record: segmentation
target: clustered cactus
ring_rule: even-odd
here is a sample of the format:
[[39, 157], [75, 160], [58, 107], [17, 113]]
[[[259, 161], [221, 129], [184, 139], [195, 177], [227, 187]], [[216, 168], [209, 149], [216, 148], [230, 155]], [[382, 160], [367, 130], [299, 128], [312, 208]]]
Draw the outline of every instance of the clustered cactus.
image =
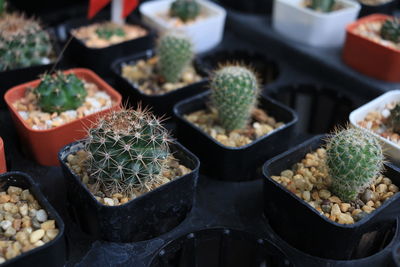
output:
[[149, 112], [140, 108], [136, 110], [124, 109], [108, 114], [100, 120], [97, 126], [88, 130], [88, 136], [85, 150], [89, 153], [88, 168], [89, 172], [103, 188], [107, 193], [123, 193], [130, 194], [137, 190], [150, 189], [152, 185], [160, 180], [161, 175], [166, 167], [166, 159], [170, 153], [169, 148], [170, 138], [168, 132], [161, 124], [160, 120]]
[[252, 111], [256, 104], [259, 92], [259, 87], [256, 75], [250, 70], [242, 66], [229, 65], [221, 68], [215, 72], [211, 80], [211, 84], [210, 86], [212, 90], [211, 98], [213, 106], [217, 109], [219, 121], [224, 128], [229, 131], [246, 127], [251, 117]]
[[331, 190], [344, 201], [350, 201], [355, 200], [360, 193], [373, 182], [373, 181], [381, 172], [383, 168], [384, 157], [380, 143], [373, 135], [363, 130], [354, 128], [350, 128], [338, 132], [331, 137], [327, 143], [327, 164], [329, 168], [329, 173], [332, 179]]
[[45, 74], [41, 77], [41, 81], [39, 85], [33, 90], [37, 97], [37, 103], [42, 111], [51, 113], [56, 112], [62, 112], [68, 110], [76, 109], [84, 103], [87, 92], [85, 88], [84, 83], [74, 74], [70, 74], [66, 75], [61, 72], [57, 72], [53, 75], [49, 74]]
[[195, 19], [199, 14], [200, 12], [200, 6], [197, 2], [196, 0], [176, 0], [171, 4], [170, 9], [170, 16], [173, 17], [177, 17], [183, 21], [184, 22]]
[[0, 20], [0, 69], [1, 71], [36, 65], [49, 63], [49, 59], [52, 53], [52, 44], [48, 33], [42, 29], [39, 23], [32, 19], [28, 19], [21, 15], [15, 13], [13, 14], [4, 14]]
[[394, 132], [399, 133], [400, 133], [400, 103], [398, 103], [391, 111], [387, 121], [388, 122], [388, 126], [392, 128]]
[[110, 38], [114, 36], [118, 36], [122, 37], [125, 36], [125, 32], [123, 28], [120, 26], [114, 23], [105, 23], [104, 25], [100, 25], [95, 31], [99, 38], [107, 40], [112, 39]]
[[323, 12], [330, 12], [332, 11], [335, 4], [335, 0], [311, 0], [310, 8], [316, 11]]
[[400, 20], [397, 18], [389, 18], [391, 19], [387, 19], [383, 24], [381, 28], [380, 34], [383, 39], [392, 41], [396, 43], [400, 43]]
[[191, 41], [185, 36], [175, 32], [170, 32], [161, 37], [158, 43], [157, 49], [158, 61], [158, 72], [166, 82], [174, 83], [178, 82], [181, 77], [184, 70], [189, 64], [193, 57], [193, 50]]

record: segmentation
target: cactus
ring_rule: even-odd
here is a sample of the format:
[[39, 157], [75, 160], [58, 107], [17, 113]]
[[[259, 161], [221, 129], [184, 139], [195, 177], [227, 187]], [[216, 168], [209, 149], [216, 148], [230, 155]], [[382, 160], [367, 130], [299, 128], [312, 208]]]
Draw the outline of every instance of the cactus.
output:
[[381, 28], [380, 34], [383, 39], [392, 41], [396, 43], [400, 43], [400, 20], [397, 18], [393, 18], [391, 19], [387, 19], [383, 24]]
[[391, 110], [390, 115], [388, 118], [388, 126], [391, 127], [392, 127], [393, 131], [400, 134], [400, 103], [399, 103], [394, 107], [395, 108]]
[[5, 0], [0, 0], [0, 16], [4, 13], [6, 8], [6, 4]]
[[165, 160], [169, 154], [169, 145], [170, 139], [167, 131], [156, 117], [147, 111], [139, 109], [137, 110], [129, 110], [123, 109], [112, 113], [102, 118], [96, 127], [89, 129], [88, 136], [85, 149], [89, 154], [88, 168], [89, 172], [104, 189], [109, 193], [123, 193], [130, 194], [135, 190], [150, 189], [152, 185], [160, 180], [162, 174], [166, 167]]
[[62, 112], [68, 110], [76, 109], [83, 104], [84, 101], [87, 94], [84, 84], [76, 75], [72, 74], [65, 75], [58, 71], [55, 75], [46, 74], [41, 77], [41, 81], [37, 88], [34, 89], [34, 93], [36, 94], [37, 98], [37, 103], [42, 111], [51, 113], [56, 112]]
[[316, 11], [325, 12], [330, 12], [332, 11], [335, 4], [335, 0], [311, 0], [311, 3], [310, 8], [311, 8]]
[[256, 104], [259, 91], [258, 81], [256, 75], [250, 70], [242, 66], [237, 66], [232, 65], [223, 67], [216, 71], [211, 80], [211, 85], [212, 92], [211, 97], [213, 106], [218, 110], [218, 118], [222, 126], [229, 131], [244, 128], [250, 120], [252, 111]]
[[356, 199], [359, 193], [360, 193], [373, 182], [373, 181], [382, 171], [384, 159], [382, 149], [380, 143], [373, 135], [366, 131], [361, 129], [349, 128], [336, 133], [327, 141], [327, 164], [329, 168], [329, 174], [332, 180], [331, 189], [334, 193], [344, 201], [348, 202]]
[[49, 63], [49, 58], [52, 53], [52, 46], [48, 33], [42, 29], [38, 22], [32, 19], [28, 19], [21, 15], [15, 13], [13, 14], [5, 14], [0, 20], [0, 69], [1, 71], [29, 66]]
[[157, 52], [159, 58], [158, 61], [158, 72], [166, 82], [174, 83], [178, 82], [181, 77], [184, 70], [191, 61], [193, 57], [192, 43], [190, 41], [186, 36], [171, 32], [166, 34], [162, 36], [158, 43]]
[[177, 17], [183, 21], [184, 22], [195, 19], [199, 14], [200, 12], [200, 5], [195, 1], [197, 0], [176, 0], [171, 4], [170, 9], [170, 16], [173, 17]]
[[114, 23], [106, 23], [102, 25], [101, 25], [96, 29], [96, 33], [100, 39], [104, 39], [108, 40], [113, 36], [121, 36], [121, 37], [125, 36], [125, 32], [123, 28], [118, 25]]

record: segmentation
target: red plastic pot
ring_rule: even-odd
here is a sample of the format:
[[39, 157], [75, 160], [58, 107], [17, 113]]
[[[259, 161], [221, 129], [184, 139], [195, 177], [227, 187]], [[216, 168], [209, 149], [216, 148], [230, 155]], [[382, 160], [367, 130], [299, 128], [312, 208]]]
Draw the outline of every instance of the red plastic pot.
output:
[[94, 83], [98, 86], [100, 90], [107, 92], [111, 97], [115, 104], [110, 108], [53, 128], [45, 130], [35, 130], [30, 127], [19, 114], [17, 110], [13, 107], [13, 103], [25, 95], [25, 90], [30, 87], [36, 87], [40, 83], [39, 79], [12, 88], [8, 90], [4, 97], [11, 114], [13, 120], [23, 146], [27, 148], [37, 162], [42, 165], [49, 166], [59, 165], [57, 155], [59, 150], [66, 145], [77, 140], [84, 138], [86, 134], [85, 129], [93, 124], [99, 116], [120, 108], [122, 98], [120, 94], [92, 71], [87, 69], [75, 68], [63, 72], [66, 74], [73, 73], [79, 77], [84, 79], [89, 82]]
[[4, 144], [2, 139], [0, 136], [0, 174], [5, 173], [7, 171], [6, 164], [5, 153], [4, 148]]
[[384, 21], [389, 18], [391, 18], [391, 16], [380, 14], [373, 14], [375, 15], [366, 16], [347, 26], [346, 33], [346, 40], [343, 52], [343, 59], [346, 64], [358, 71], [366, 75], [382, 80], [392, 82], [400, 82], [400, 50], [385, 46], [355, 33], [354, 30], [360, 25], [368, 22], [377, 21]]

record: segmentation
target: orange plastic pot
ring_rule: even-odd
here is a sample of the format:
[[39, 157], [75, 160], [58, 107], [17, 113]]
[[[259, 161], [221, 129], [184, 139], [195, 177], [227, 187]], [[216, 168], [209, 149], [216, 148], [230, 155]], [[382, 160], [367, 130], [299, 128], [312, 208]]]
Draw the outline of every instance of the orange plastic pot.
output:
[[343, 59], [346, 64], [360, 72], [371, 77], [382, 80], [392, 82], [400, 82], [400, 50], [385, 46], [381, 44], [354, 33], [354, 30], [361, 24], [374, 21], [384, 21], [389, 18], [391, 18], [391, 16], [380, 14], [374, 14], [362, 18], [347, 26], [346, 33], [346, 40], [343, 51]]
[[40, 80], [32, 81], [12, 88], [7, 91], [4, 98], [10, 112], [22, 144], [30, 152], [32, 156], [39, 164], [47, 166], [53, 166], [60, 165], [57, 156], [60, 149], [66, 145], [77, 140], [84, 138], [86, 134], [85, 129], [93, 124], [99, 116], [120, 108], [122, 99], [121, 95], [96, 74], [92, 70], [77, 68], [64, 71], [64, 74], [73, 73], [79, 77], [98, 86], [99, 90], [107, 92], [111, 97], [114, 103], [112, 107], [110, 108], [53, 128], [45, 130], [35, 130], [30, 127], [19, 114], [12, 104], [24, 96], [27, 88], [39, 86]]
[[7, 171], [6, 164], [5, 154], [4, 147], [4, 143], [1, 137], [0, 138], [0, 174], [5, 173]]

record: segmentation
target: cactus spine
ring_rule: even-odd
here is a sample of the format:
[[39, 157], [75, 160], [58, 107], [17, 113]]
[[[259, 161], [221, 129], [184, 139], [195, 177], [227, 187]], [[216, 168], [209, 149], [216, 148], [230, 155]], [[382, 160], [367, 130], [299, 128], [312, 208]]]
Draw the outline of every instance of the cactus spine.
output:
[[58, 72], [53, 75], [49, 74], [46, 74], [41, 77], [41, 81], [37, 88], [34, 91], [37, 97], [37, 103], [42, 111], [51, 113], [56, 112], [62, 112], [68, 110], [76, 109], [83, 104], [84, 101], [87, 94], [84, 84], [76, 75], [72, 74], [65, 75], [60, 72]]
[[158, 63], [158, 70], [160, 75], [164, 78], [166, 82], [174, 83], [178, 82], [181, 77], [184, 70], [192, 60], [193, 56], [192, 44], [188, 38], [180, 34], [171, 32], [166, 34], [162, 36], [158, 43], [157, 52], [159, 58]]
[[200, 12], [200, 5], [195, 1], [197, 0], [176, 0], [171, 4], [170, 9], [170, 16], [173, 17], [177, 17], [183, 21], [184, 22], [195, 19], [199, 14]]
[[27, 67], [34, 65], [44, 64], [49, 63], [49, 58], [52, 53], [52, 46], [48, 33], [42, 29], [38, 22], [32, 19], [26, 19], [23, 15], [13, 14], [6, 14], [0, 18], [0, 71], [18, 68]]
[[259, 91], [259, 85], [255, 74], [245, 67], [232, 65], [223, 67], [216, 71], [211, 80], [211, 85], [212, 92], [211, 97], [213, 106], [218, 110], [218, 118], [222, 126], [229, 131], [244, 128], [250, 120], [252, 111], [256, 104]]
[[391, 111], [390, 115], [388, 118], [388, 126], [391, 127], [392, 127], [393, 131], [397, 133], [400, 133], [400, 104], [398, 103]]
[[384, 158], [381, 146], [378, 140], [371, 134], [363, 130], [353, 128], [349, 128], [336, 133], [327, 141], [327, 163], [332, 181], [331, 188], [334, 193], [344, 201], [350, 201], [355, 200], [360, 193], [373, 182], [374, 178], [378, 176], [381, 172], [383, 167]]
[[393, 18], [391, 19], [387, 19], [383, 24], [381, 28], [380, 34], [383, 39], [392, 41], [396, 43], [400, 43], [400, 20], [397, 18]]
[[123, 28], [118, 25], [114, 23], [105, 23], [104, 25], [100, 25], [95, 31], [99, 38], [103, 39], [108, 40], [114, 36], [121, 36], [121, 37], [125, 36], [125, 32]]
[[311, 0], [311, 4], [310, 6], [313, 10], [323, 12], [330, 12], [332, 11], [335, 4], [335, 0]]
[[147, 111], [139, 109], [137, 110], [129, 110], [123, 109], [112, 113], [102, 118], [96, 127], [89, 129], [87, 141], [85, 150], [89, 152], [88, 170], [100, 185], [109, 193], [123, 193], [130, 194], [136, 190], [150, 189], [153, 184], [157, 183], [166, 167], [165, 160], [169, 154], [169, 145], [170, 139], [167, 131], [156, 117]]

